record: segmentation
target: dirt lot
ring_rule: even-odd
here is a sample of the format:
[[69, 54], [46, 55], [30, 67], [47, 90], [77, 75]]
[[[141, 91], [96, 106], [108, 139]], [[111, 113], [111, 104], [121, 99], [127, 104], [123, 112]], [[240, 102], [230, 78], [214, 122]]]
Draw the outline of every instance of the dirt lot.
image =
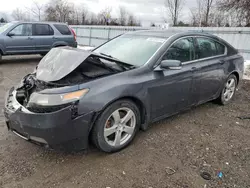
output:
[[[102, 153], [91, 147], [87, 155], [82, 152], [75, 154], [67, 154], [53, 151], [49, 151], [27, 142], [8, 132], [2, 114], [0, 114], [0, 187], [7, 188], [35, 188], [58, 187], [62, 188], [69, 187], [97, 188], [106, 187], [114, 188], [119, 187], [148, 188], [211, 188], [230, 187], [243, 188], [250, 187], [250, 119], [242, 120], [236, 117], [242, 116], [246, 116], [250, 117], [250, 81], [244, 81], [236, 96], [234, 101], [229, 105], [225, 106], [220, 106], [211, 102], [203, 105], [181, 114], [155, 124], [146, 132], [140, 132], [130, 147], [118, 153], [110, 155]], [[3, 109], [4, 96], [5, 92], [12, 85], [19, 82], [22, 77], [34, 69], [40, 59], [40, 56], [27, 56], [20, 59], [11, 58], [0, 63], [0, 68], [2, 75], [0, 75], [0, 109]], [[204, 180], [199, 174], [204, 171], [211, 173], [212, 180]], [[168, 167], [174, 169], [175, 173], [170, 176]], [[216, 176], [221, 171], [224, 176], [220, 179]]]

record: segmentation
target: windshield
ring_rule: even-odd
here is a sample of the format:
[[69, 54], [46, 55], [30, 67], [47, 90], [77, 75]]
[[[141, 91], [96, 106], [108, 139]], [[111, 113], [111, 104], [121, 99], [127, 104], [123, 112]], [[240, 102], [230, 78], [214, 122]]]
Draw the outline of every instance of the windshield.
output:
[[106, 54], [123, 62], [136, 66], [141, 66], [145, 64], [150, 58], [161, 46], [166, 40], [167, 39], [162, 38], [146, 36], [132, 35], [124, 35], [122, 36], [117, 38], [113, 40], [94, 50], [94, 52], [102, 54]]
[[7, 29], [13, 25], [13, 23], [8, 23], [0, 27], [0, 33], [2, 33], [7, 30]]

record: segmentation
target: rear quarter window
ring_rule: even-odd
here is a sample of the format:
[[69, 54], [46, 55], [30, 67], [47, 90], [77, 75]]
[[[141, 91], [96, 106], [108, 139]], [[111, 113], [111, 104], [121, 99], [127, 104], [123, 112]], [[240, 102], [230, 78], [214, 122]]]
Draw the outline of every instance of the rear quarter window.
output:
[[214, 44], [216, 44], [217, 52], [218, 55], [223, 55], [225, 52], [225, 46], [224, 45], [217, 42]]
[[63, 35], [72, 35], [72, 34], [69, 28], [68, 27], [68, 26], [60, 24], [54, 24], [55, 28]]

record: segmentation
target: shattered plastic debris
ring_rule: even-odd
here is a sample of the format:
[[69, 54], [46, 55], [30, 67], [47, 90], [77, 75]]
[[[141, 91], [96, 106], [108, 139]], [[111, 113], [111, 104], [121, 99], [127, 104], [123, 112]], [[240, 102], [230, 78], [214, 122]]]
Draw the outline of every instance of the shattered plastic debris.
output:
[[168, 167], [166, 168], [166, 172], [168, 175], [172, 175], [176, 173], [176, 171], [172, 168]]
[[218, 176], [221, 180], [223, 176], [223, 174], [224, 173], [220, 172], [219, 171]]

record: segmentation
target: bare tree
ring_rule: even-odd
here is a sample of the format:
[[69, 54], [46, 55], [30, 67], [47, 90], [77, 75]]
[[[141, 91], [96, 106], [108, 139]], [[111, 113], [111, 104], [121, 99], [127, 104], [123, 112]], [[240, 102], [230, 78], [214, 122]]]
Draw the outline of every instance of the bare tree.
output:
[[104, 8], [104, 9], [100, 11], [99, 15], [100, 23], [105, 25], [109, 25], [109, 23], [111, 20], [111, 15], [112, 9], [111, 7], [108, 7]]
[[90, 14], [89, 23], [91, 25], [98, 25], [99, 23], [98, 24], [98, 19], [96, 15], [97, 14], [92, 13]]
[[198, 19], [199, 27], [201, 27], [203, 14], [204, 10], [204, 0], [196, 0], [197, 4], [198, 15], [197, 13]]
[[18, 8], [16, 8], [16, 9], [12, 11], [12, 17], [17, 21], [29, 21], [30, 19], [28, 15], [22, 10]]
[[66, 21], [70, 20], [70, 15], [71, 17], [74, 11], [73, 9], [73, 5], [71, 5], [65, 0], [50, 0], [50, 1], [45, 10], [45, 12], [46, 20], [51, 21], [68, 22]]
[[119, 10], [119, 16], [118, 21], [119, 19], [119, 23], [121, 26], [125, 26], [127, 22], [128, 13], [126, 9], [124, 8], [126, 7], [120, 7]]
[[172, 20], [173, 25], [177, 25], [179, 16], [180, 16], [180, 13], [184, 3], [184, 0], [165, 0], [165, 6], [167, 9], [169, 13]]
[[227, 11], [224, 11], [216, 7], [215, 7], [211, 9], [211, 13], [210, 13], [208, 25], [210, 26], [223, 27], [227, 25], [229, 25], [229, 14], [231, 14]]
[[129, 14], [128, 19], [128, 26], [135, 26], [136, 24], [136, 20], [134, 16], [132, 15], [134, 14]]
[[204, 2], [205, 9], [204, 7], [205, 14], [205, 18], [204, 22], [205, 26], [208, 26], [209, 24], [209, 17], [213, 3], [214, 0], [203, 0]]
[[200, 22], [198, 9], [194, 8], [192, 8], [190, 9], [191, 17], [191, 21], [190, 25], [196, 27], [197, 25], [198, 27]]
[[45, 5], [40, 4], [36, 1], [33, 1], [33, 6], [30, 8], [25, 7], [34, 15], [37, 16], [38, 20], [41, 21], [41, 17], [44, 6]]
[[87, 9], [86, 8], [82, 8], [80, 12], [81, 20], [81, 24], [83, 25], [87, 24], [87, 18], [88, 14], [89, 14]]
[[194, 25], [194, 20], [195, 22], [195, 26], [200, 26], [198, 27], [205, 26], [209, 26], [209, 24], [213, 21], [209, 20], [214, 18], [213, 17], [211, 18], [212, 15], [210, 15], [212, 11], [213, 2], [216, 0], [196, 0], [197, 4], [197, 7], [192, 9], [191, 11], [191, 15], [192, 23], [190, 24]]
[[232, 11], [233, 12], [235, 17], [237, 18], [240, 23], [244, 22], [245, 25], [250, 27], [250, 1], [248, 0], [219, 0], [218, 3], [219, 8], [222, 10], [228, 11]]
[[134, 15], [131, 13], [129, 13], [128, 18], [128, 20], [127, 25], [130, 26], [141, 26], [141, 25], [140, 21], [136, 19]]

